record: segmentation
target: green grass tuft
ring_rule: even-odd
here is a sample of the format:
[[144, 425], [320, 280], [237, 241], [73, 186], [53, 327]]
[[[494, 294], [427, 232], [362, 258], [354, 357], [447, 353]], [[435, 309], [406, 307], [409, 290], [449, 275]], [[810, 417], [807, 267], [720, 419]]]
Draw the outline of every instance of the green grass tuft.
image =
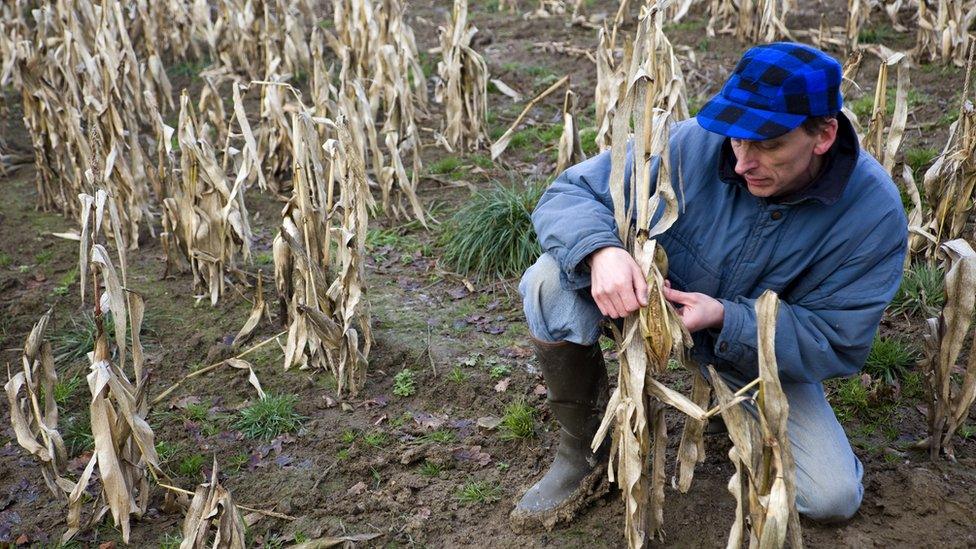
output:
[[425, 441], [434, 443], [445, 444], [449, 444], [456, 441], [456, 437], [453, 432], [445, 429], [439, 429], [426, 434], [422, 437]]
[[491, 482], [470, 480], [463, 485], [458, 490], [457, 497], [461, 503], [468, 504], [485, 504], [497, 502], [501, 499], [502, 491], [499, 485]]
[[181, 460], [178, 466], [178, 473], [184, 477], [195, 478], [200, 474], [205, 458], [202, 454], [191, 454]]
[[876, 337], [865, 363], [865, 371], [870, 374], [873, 378], [882, 379], [885, 383], [893, 385], [898, 383], [916, 363], [919, 357], [918, 351], [901, 338]]
[[235, 427], [243, 433], [246, 438], [269, 440], [283, 433], [294, 433], [300, 428], [306, 418], [295, 412], [294, 407], [298, 400], [297, 395], [274, 395], [269, 393], [262, 399], [241, 410], [239, 417], [235, 423]]
[[944, 290], [944, 274], [941, 268], [922, 263], [917, 263], [905, 271], [901, 284], [889, 307], [889, 311], [896, 314], [903, 313], [910, 315], [922, 315], [926, 317], [933, 317], [938, 315], [945, 301]]
[[[866, 94], [859, 98], [850, 102], [849, 106], [851, 110], [858, 118], [861, 123], [866, 127], [870, 119], [874, 106], [874, 92]], [[910, 110], [929, 101], [929, 96], [914, 89], [909, 89], [907, 95], [907, 103]], [[889, 87], [886, 91], [886, 116], [889, 121], [894, 112], [895, 100], [895, 87]]]
[[924, 174], [924, 170], [928, 168], [933, 162], [940, 152], [937, 149], [928, 147], [915, 147], [905, 150], [905, 162], [911, 169], [915, 178], [917, 183], [921, 183], [920, 179]]
[[436, 463], [429, 460], [425, 460], [425, 462], [421, 465], [420, 469], [420, 473], [425, 476], [430, 477], [438, 477], [443, 470], [442, 466]]
[[502, 440], [510, 440], [530, 438], [535, 435], [535, 418], [536, 410], [523, 400], [518, 400], [508, 405], [505, 408], [500, 426], [499, 427]]
[[545, 189], [541, 185], [530, 184], [522, 187], [500, 185], [490, 190], [476, 193], [469, 202], [442, 226], [441, 241], [444, 247], [444, 259], [453, 268], [464, 274], [477, 274], [491, 276], [511, 277], [519, 275], [533, 263], [542, 252], [531, 221], [531, 213]]
[[430, 165], [429, 170], [431, 174], [440, 175], [444, 175], [451, 174], [461, 166], [461, 162], [456, 156], [447, 156], [436, 161]]
[[63, 426], [63, 438], [69, 457], [74, 457], [87, 450], [94, 448], [94, 440], [91, 429], [89, 412], [86, 410], [77, 414], [66, 417]]
[[888, 44], [894, 40], [897, 36], [893, 28], [888, 25], [879, 25], [877, 26], [867, 27], [861, 28], [858, 34], [858, 42], [864, 44]]
[[462, 383], [468, 379], [468, 374], [462, 370], [460, 366], [455, 365], [452, 369], [448, 376], [450, 380], [456, 383]]
[[60, 407], [64, 407], [71, 399], [85, 382], [85, 378], [76, 374], [70, 378], [61, 380], [56, 383], [53, 390], [55, 402]]
[[501, 379], [510, 375], [511, 371], [510, 366], [503, 364], [494, 366], [490, 369], [489, 376], [493, 380], [497, 380]]
[[363, 442], [368, 446], [374, 448], [379, 448], [388, 445], [390, 441], [390, 437], [385, 433], [381, 431], [375, 431], [365, 434], [363, 437]]

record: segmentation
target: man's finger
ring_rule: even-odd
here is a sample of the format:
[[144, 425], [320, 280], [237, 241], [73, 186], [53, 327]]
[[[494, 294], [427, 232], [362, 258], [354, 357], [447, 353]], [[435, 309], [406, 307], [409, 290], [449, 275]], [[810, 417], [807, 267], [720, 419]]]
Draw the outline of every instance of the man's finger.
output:
[[684, 304], [690, 304], [694, 302], [695, 298], [694, 294], [683, 292], [667, 287], [663, 291], [665, 298], [669, 301]]

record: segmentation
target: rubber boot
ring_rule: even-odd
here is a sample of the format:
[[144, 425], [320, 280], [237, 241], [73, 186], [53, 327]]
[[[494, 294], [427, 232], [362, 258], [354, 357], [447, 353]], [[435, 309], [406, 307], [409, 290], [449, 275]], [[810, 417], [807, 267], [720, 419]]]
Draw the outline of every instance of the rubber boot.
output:
[[608, 398], [607, 371], [599, 345], [584, 346], [569, 342], [546, 342], [532, 338], [537, 358], [547, 385], [549, 406], [560, 425], [559, 442], [554, 461], [545, 476], [527, 491], [510, 514], [513, 529], [520, 532], [542, 527], [550, 531], [556, 524], [571, 521], [582, 508], [607, 492], [608, 486], [604, 479], [609, 446], [607, 441], [595, 455], [589, 446], [600, 424]]

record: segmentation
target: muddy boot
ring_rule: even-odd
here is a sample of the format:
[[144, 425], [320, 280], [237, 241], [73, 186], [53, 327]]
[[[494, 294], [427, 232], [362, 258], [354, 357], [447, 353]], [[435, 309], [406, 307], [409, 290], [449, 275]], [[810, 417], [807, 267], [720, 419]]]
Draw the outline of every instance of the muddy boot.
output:
[[550, 530], [558, 523], [571, 521], [584, 506], [607, 492], [608, 487], [604, 477], [608, 453], [607, 443], [595, 455], [590, 449], [590, 443], [599, 426], [608, 398], [607, 372], [599, 345], [584, 346], [569, 342], [545, 342], [532, 338], [536, 353], [548, 390], [549, 406], [560, 425], [559, 443], [555, 458], [546, 475], [527, 491], [511, 513], [510, 517], [513, 528], [517, 533], [541, 527]]

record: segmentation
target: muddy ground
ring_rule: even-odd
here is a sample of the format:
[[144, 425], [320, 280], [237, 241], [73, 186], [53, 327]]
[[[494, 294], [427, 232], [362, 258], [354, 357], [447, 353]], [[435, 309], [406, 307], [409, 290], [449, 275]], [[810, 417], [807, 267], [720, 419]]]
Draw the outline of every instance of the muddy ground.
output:
[[[624, 543], [622, 505], [616, 492], [598, 502], [571, 526], [519, 536], [510, 530], [506, 516], [520, 493], [547, 469], [557, 429], [545, 404], [545, 388], [529, 350], [515, 280], [463, 279], [438, 260], [442, 253], [436, 234], [388, 219], [376, 219], [369, 242], [368, 293], [375, 338], [365, 390], [357, 398], [337, 403], [334, 383], [320, 371], [283, 371], [281, 352], [272, 344], [249, 356], [266, 391], [298, 395], [297, 409], [306, 419], [301, 431], [269, 441], [247, 440], [234, 426], [237, 411], [256, 398], [244, 375], [227, 367], [193, 380], [151, 411], [149, 421], [166, 451], [164, 468], [187, 490], [205, 479], [215, 454], [226, 486], [241, 504], [286, 515], [289, 519], [266, 517], [249, 527], [250, 544], [271, 547], [322, 535], [378, 534], [367, 546], [619, 546]], [[805, 524], [804, 537], [809, 546], [882, 547], [967, 547], [976, 545], [976, 446], [970, 438], [957, 443], [958, 463], [933, 462], [909, 445], [926, 433], [919, 387], [872, 396], [871, 409], [853, 409], [840, 395], [838, 382], [831, 384], [831, 398], [865, 467], [865, 503], [848, 523], [829, 526]], [[62, 346], [85, 329], [78, 298], [77, 245], [51, 235], [75, 228], [74, 221], [35, 209], [34, 169], [24, 164], [0, 177], [0, 361], [16, 369], [23, 340], [42, 312], [53, 306], [55, 316], [48, 333]], [[248, 315], [253, 289], [227, 293], [215, 308], [194, 298], [188, 274], [163, 279], [164, 255], [159, 243], [147, 236], [130, 258], [130, 280], [147, 302], [146, 343], [153, 395], [187, 374], [237, 352], [228, 345]], [[595, 67], [586, 57], [549, 52], [543, 46], [556, 42], [587, 49], [595, 47], [596, 31], [566, 25], [564, 17], [531, 21], [495, 11], [495, 2], [473, 2], [471, 18], [480, 31], [475, 46], [484, 54], [492, 74], [529, 97], [567, 73], [581, 98], [582, 126], [592, 125]], [[456, 155], [458, 162], [437, 164], [449, 155], [429, 144], [423, 153], [430, 172], [423, 182], [422, 200], [443, 221], [469, 197], [469, 187], [485, 189], [498, 182], [549, 181], [555, 164], [555, 141], [545, 132], [560, 123], [560, 98], [553, 97], [531, 113], [524, 138], [493, 165], [485, 151]], [[64, 507], [45, 490], [39, 470], [5, 426], [0, 433], [0, 543], [55, 545], [64, 528]], [[664, 546], [723, 547], [732, 518], [733, 500], [725, 488], [732, 469], [726, 458], [729, 442], [722, 436], [708, 438], [708, 455], [687, 495], [667, 488]], [[964, 76], [959, 69], [925, 65], [912, 67], [914, 101], [903, 149], [943, 147]], [[683, 55], [693, 108], [718, 89], [743, 48], [730, 37], [706, 38], [703, 13], [694, 10], [686, 20], [667, 29]], [[181, 516], [162, 512], [163, 492], [156, 488], [148, 514], [133, 525], [131, 544], [136, 547], [171, 546], [179, 534]], [[271, 273], [270, 248], [281, 205], [275, 198], [252, 191], [248, 196], [255, 236], [256, 264], [247, 268]], [[522, 399], [538, 411], [535, 436], [524, 440], [505, 440], [478, 420], [501, 416], [507, 405]], [[409, 11], [422, 50], [436, 46], [436, 29], [449, 9], [444, 1], [433, 7], [418, 1]], [[14, 90], [4, 90], [9, 109], [1, 127], [7, 152], [30, 153]], [[831, 24], [842, 24], [843, 7], [807, 2], [787, 22], [794, 29], [816, 26], [824, 9]], [[500, 94], [489, 95], [492, 137], [500, 135], [523, 107]], [[65, 399], [62, 426], [84, 423], [87, 391], [82, 381]], [[886, 316], [881, 333], [919, 339], [924, 319]], [[878, 12], [867, 27], [898, 49], [912, 46], [915, 35], [896, 33]], [[76, 536], [82, 546], [120, 540], [120, 533], [104, 520]], [[408, 398], [393, 395], [393, 375], [406, 367], [415, 372], [417, 392]], [[848, 100], [871, 95], [878, 62], [868, 60], [857, 79], [863, 89]], [[57, 365], [61, 379], [84, 379], [85, 360], [64, 359]], [[82, 469], [91, 451], [81, 435], [74, 437], [72, 473]], [[483, 503], [460, 498], [460, 490], [477, 482], [486, 489]], [[670, 414], [669, 469], [680, 432], [680, 417]], [[264, 323], [252, 343], [278, 334], [278, 324]], [[200, 86], [179, 67], [174, 65], [176, 85]], [[670, 385], [687, 390], [688, 382], [680, 372], [668, 373]], [[585, 2], [591, 14], [600, 11], [598, 2]], [[277, 303], [269, 284], [265, 299]], [[426, 126], [438, 125], [437, 112]]]

